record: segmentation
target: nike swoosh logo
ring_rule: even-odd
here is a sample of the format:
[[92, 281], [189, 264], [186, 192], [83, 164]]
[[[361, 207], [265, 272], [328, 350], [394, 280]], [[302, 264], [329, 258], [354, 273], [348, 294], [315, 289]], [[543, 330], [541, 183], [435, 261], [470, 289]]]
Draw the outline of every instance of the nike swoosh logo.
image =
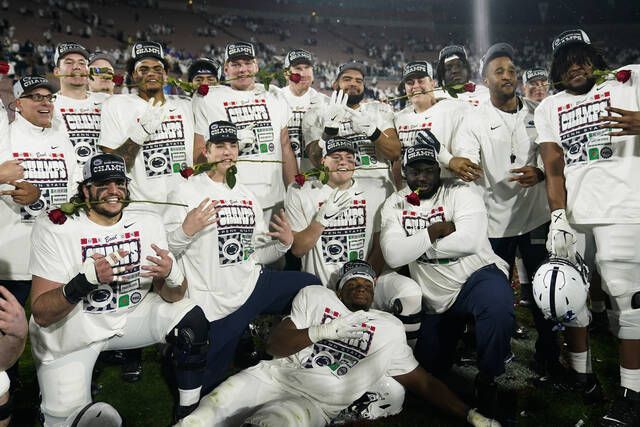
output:
[[494, 130], [501, 126], [502, 125], [498, 125], [494, 127], [493, 126], [489, 128], [492, 130]]
[[341, 212], [337, 212], [337, 213], [330, 215], [325, 214], [324, 217], [324, 219], [328, 220], [338, 215]]
[[134, 223], [136, 222], [124, 225], [124, 228], [128, 228], [133, 225], [136, 224]]
[[58, 148], [60, 146], [55, 146], [54, 148], [52, 145], [51, 149], [53, 150]]
[[177, 108], [172, 108], [174, 109], [169, 109], [169, 112], [173, 112], [176, 111]]
[[599, 85], [601, 86], [596, 87], [596, 90], [600, 90], [601, 89], [606, 85], [604, 84]]
[[359, 191], [361, 192], [357, 192], [353, 195], [358, 196], [364, 193], [364, 191]]
[[94, 106], [98, 106], [102, 104], [101, 102], [94, 102], [93, 104]]
[[332, 118], [331, 119], [330, 121], [334, 121], [337, 117], [337, 115]]

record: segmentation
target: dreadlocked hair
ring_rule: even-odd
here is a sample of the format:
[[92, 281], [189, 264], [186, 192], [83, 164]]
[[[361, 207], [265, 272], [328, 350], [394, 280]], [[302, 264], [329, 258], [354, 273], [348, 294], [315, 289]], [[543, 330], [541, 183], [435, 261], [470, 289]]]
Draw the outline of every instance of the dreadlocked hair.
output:
[[594, 69], [605, 70], [608, 66], [600, 50], [590, 44], [575, 43], [561, 47], [554, 55], [550, 70], [550, 79], [553, 83], [556, 90], [561, 91], [566, 89], [563, 80], [563, 76], [573, 64], [585, 65], [590, 63]]

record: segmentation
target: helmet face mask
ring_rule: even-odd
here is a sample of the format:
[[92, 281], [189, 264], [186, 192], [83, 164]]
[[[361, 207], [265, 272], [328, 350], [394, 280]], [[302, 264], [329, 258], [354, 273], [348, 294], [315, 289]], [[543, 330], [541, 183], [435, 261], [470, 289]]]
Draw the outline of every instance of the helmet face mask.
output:
[[572, 322], [586, 307], [589, 285], [589, 271], [582, 258], [577, 253], [575, 262], [559, 257], [552, 257], [542, 263], [534, 275], [533, 284], [533, 290], [534, 300], [541, 310], [545, 318], [562, 323]]

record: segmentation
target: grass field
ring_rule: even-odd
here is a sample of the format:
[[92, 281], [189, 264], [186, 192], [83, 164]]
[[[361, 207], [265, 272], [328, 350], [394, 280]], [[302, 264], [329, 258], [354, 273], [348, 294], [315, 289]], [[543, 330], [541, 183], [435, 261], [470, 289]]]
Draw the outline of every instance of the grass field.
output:
[[[605, 404], [587, 406], [582, 403], [580, 397], [569, 393], [546, 392], [537, 389], [530, 385], [532, 373], [527, 367], [532, 354], [535, 335], [527, 308], [517, 307], [517, 319], [529, 329], [529, 338], [524, 340], [512, 340], [512, 347], [515, 357], [508, 367], [506, 374], [500, 378], [500, 402], [503, 410], [517, 415], [512, 425], [533, 427], [548, 426], [594, 426], [605, 409]], [[108, 402], [119, 410], [125, 421], [127, 427], [166, 426], [170, 425], [173, 401], [169, 390], [162, 377], [159, 353], [152, 347], [143, 351], [143, 363], [144, 371], [141, 381], [131, 384], [120, 379], [120, 366], [108, 365], [99, 362], [94, 380], [102, 387], [95, 399]], [[27, 427], [38, 426], [37, 409], [39, 404], [37, 381], [30, 351], [28, 347], [20, 361], [22, 385], [16, 396], [16, 405], [12, 426]], [[441, 413], [412, 396], [407, 396], [403, 413], [393, 417], [357, 425], [388, 426], [461, 426], [466, 425]], [[609, 335], [592, 336], [592, 349], [594, 369], [609, 396], [615, 393], [618, 377], [616, 338]], [[454, 367], [449, 385], [468, 401], [473, 379], [476, 372], [475, 367]]]

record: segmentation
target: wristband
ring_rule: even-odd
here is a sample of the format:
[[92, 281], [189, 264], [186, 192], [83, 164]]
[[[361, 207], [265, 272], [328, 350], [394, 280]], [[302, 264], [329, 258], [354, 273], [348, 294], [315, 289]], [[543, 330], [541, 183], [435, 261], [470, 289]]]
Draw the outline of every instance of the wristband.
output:
[[171, 270], [167, 277], [165, 277], [165, 283], [168, 287], [172, 288], [176, 288], [181, 286], [184, 280], [184, 276], [182, 272], [178, 266], [176, 266], [175, 260], [172, 265], [172, 269]]
[[372, 142], [376, 141], [381, 135], [383, 133], [379, 130], [381, 129], [376, 128], [372, 135], [368, 137]]
[[97, 287], [88, 281], [84, 274], [81, 273], [76, 276], [69, 282], [62, 287], [62, 291], [63, 295], [68, 302], [73, 305], [77, 304], [79, 302], [94, 289]]
[[291, 248], [292, 244], [286, 245], [281, 242], [278, 239], [275, 246], [277, 251], [281, 253], [285, 253]]
[[314, 343], [315, 343], [323, 339], [324, 339], [322, 335], [322, 326], [324, 325], [311, 325], [307, 330], [308, 335], [310, 340]]
[[334, 137], [332, 136], [337, 136], [339, 132], [339, 128], [335, 127], [324, 127], [323, 133], [324, 132], [327, 136]]

